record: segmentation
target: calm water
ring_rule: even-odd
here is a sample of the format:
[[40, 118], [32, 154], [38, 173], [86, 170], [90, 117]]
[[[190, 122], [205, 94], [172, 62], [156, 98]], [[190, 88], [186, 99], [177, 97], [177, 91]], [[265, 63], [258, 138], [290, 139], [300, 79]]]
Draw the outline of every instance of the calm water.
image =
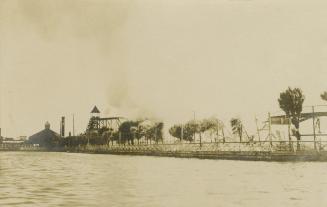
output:
[[0, 206], [141, 206], [155, 207], [160, 206], [197, 206], [291, 206], [327, 206], [327, 163], [287, 163], [209, 160], [127, 156], [76, 154], [64, 153], [22, 152], [0, 152]]

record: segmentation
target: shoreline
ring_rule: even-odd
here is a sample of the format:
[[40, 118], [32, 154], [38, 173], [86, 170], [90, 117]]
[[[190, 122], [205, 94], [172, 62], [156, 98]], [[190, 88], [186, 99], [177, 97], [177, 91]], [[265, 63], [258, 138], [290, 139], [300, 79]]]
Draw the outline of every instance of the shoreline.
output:
[[290, 151], [270, 151], [268, 150], [264, 151], [248, 150], [244, 151], [240, 150], [207, 150], [199, 147], [191, 150], [184, 150], [177, 147], [180, 145], [171, 145], [172, 148], [163, 148], [164, 145], [118, 145], [114, 146], [102, 145], [85, 145], [87, 146], [67, 147], [61, 147], [49, 149], [38, 147], [25, 147], [5, 148], [0, 148], [0, 152], [16, 151], [31, 152], [56, 152], [77, 153], [100, 154], [125, 155], [132, 156], [144, 156], [167, 157], [198, 159], [227, 160], [259, 161], [291, 162], [305, 162], [310, 161], [327, 162], [327, 151], [322, 151], [306, 150], [294, 152]]
[[190, 152], [169, 152], [149, 151], [145, 152], [129, 151], [114, 151], [92, 150], [79, 150], [73, 149], [65, 152], [70, 153], [76, 153], [99, 154], [119, 155], [136, 156], [142, 156], [165, 157], [183, 158], [194, 159], [200, 159], [223, 160], [228, 160], [251, 161], [256, 161], [279, 162], [310, 162], [314, 161], [319, 162], [327, 162], [327, 153], [297, 152], [299, 153], [285, 152], [282, 153], [278, 152], [261, 152], [257, 151], [251, 152], [232, 152], [228, 151], [214, 152], [196, 151]]

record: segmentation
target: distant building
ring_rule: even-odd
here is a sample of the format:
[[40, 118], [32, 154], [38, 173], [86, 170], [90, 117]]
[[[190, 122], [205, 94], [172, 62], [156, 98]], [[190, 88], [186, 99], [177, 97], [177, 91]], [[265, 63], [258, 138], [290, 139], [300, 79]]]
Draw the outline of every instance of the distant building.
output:
[[41, 147], [50, 148], [51, 148], [57, 144], [60, 138], [60, 135], [50, 129], [50, 125], [49, 122], [46, 122], [45, 127], [45, 129], [29, 137], [28, 143], [37, 145]]
[[16, 138], [21, 141], [26, 141], [27, 140], [27, 136], [20, 136]]

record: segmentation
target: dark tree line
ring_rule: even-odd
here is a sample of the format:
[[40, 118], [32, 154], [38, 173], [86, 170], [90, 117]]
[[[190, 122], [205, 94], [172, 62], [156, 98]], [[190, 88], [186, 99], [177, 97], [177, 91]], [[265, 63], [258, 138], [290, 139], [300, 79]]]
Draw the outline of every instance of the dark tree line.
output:
[[64, 146], [71, 146], [88, 145], [86, 144], [95, 145], [109, 145], [114, 143], [121, 144], [129, 144], [133, 145], [136, 144], [140, 144], [140, 141], [142, 138], [146, 140], [146, 143], [153, 142], [157, 143], [163, 141], [163, 129], [164, 125], [163, 122], [155, 122], [148, 120], [132, 120], [126, 121], [121, 124], [117, 130], [109, 128], [102, 128], [98, 129], [91, 123], [94, 123], [91, 119], [88, 125], [87, 131], [79, 136], [73, 136], [67, 137], [63, 139], [61, 144]]

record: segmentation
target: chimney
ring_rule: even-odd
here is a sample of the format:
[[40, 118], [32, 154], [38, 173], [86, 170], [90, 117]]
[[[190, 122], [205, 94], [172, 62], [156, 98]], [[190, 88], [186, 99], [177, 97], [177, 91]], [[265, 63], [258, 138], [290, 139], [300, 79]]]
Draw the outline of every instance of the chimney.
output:
[[60, 133], [61, 137], [65, 137], [65, 118], [63, 115], [61, 118], [60, 131], [61, 129]]
[[50, 129], [50, 123], [47, 121], [45, 124], [45, 129]]

